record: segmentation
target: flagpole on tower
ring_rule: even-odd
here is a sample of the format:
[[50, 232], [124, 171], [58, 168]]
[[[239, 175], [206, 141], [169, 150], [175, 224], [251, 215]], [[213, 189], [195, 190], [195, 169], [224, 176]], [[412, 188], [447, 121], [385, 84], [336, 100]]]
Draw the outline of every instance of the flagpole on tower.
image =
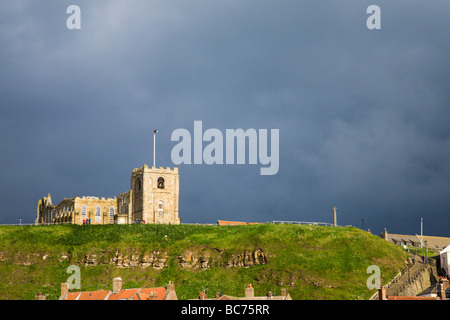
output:
[[153, 130], [154, 136], [154, 141], [153, 156], [153, 166], [156, 167], [155, 161], [156, 157], [156, 133], [159, 131], [157, 130]]

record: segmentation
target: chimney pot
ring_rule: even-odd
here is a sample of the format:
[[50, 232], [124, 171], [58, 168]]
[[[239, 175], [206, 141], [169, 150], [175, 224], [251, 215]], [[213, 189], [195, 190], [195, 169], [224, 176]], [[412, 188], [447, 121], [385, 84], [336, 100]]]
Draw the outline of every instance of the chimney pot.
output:
[[157, 300], [158, 298], [158, 297], [154, 291], [151, 291], [149, 298], [149, 300]]

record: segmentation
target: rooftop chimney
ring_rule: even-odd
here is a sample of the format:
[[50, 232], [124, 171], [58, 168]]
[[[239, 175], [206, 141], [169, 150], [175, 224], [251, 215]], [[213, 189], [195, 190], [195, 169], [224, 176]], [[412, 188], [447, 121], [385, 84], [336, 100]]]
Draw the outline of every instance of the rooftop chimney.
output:
[[379, 300], [387, 300], [386, 293], [386, 288], [383, 286], [381, 286], [378, 293], [379, 297]]
[[173, 281], [169, 281], [169, 282], [166, 288], [168, 290], [175, 290], [175, 285], [174, 287]]
[[121, 278], [119, 277], [117, 277], [113, 279], [113, 286], [112, 293], [119, 293], [119, 292], [122, 288], [122, 282], [123, 282]]
[[69, 291], [69, 284], [67, 283], [62, 283], [61, 286], [61, 297], [64, 297]]
[[154, 291], [151, 291], [150, 295], [149, 296], [149, 300], [158, 300], [158, 297]]
[[440, 285], [441, 283], [444, 291], [448, 289], [449, 287], [449, 280], [445, 277], [441, 277], [439, 281]]
[[203, 292], [201, 292], [199, 296], [199, 300], [206, 300], [207, 299], [207, 295]]
[[46, 300], [46, 296], [44, 295], [40, 292], [39, 291], [38, 295], [36, 295], [35, 299], [38, 300]]
[[251, 284], [248, 284], [246, 289], [245, 290], [245, 296], [246, 298], [250, 297], [254, 297], [254, 289]]
[[271, 291], [269, 291], [269, 293], [267, 295], [268, 298], [271, 299], [273, 295]]
[[444, 284], [440, 282], [439, 285], [439, 298], [442, 300], [446, 300], [446, 295], [444, 287]]
[[286, 289], [281, 289], [281, 296], [286, 297], [287, 293], [286, 295]]
[[178, 298], [175, 290], [175, 286], [173, 282], [174, 281], [169, 281], [168, 285], [166, 287], [167, 292], [166, 293], [165, 300], [178, 300]]

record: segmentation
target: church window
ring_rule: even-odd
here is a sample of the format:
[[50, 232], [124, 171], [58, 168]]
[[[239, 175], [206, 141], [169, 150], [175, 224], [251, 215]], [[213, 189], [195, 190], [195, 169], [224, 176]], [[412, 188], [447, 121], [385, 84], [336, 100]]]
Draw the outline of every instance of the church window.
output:
[[114, 224], [114, 218], [115, 210], [113, 206], [111, 206], [109, 210], [109, 214], [110, 222], [108, 223], [113, 224]]
[[165, 187], [165, 181], [163, 177], [159, 177], [157, 181], [157, 187], [161, 189], [164, 189]]
[[101, 222], [101, 210], [100, 206], [97, 206], [95, 210], [95, 222]]
[[80, 216], [81, 222], [86, 219], [86, 207], [84, 204], [81, 208], [81, 213], [80, 211], [81, 215]]
[[158, 211], [159, 215], [163, 215], [164, 211], [164, 205], [163, 201], [159, 201], [158, 206]]
[[141, 189], [141, 180], [138, 178], [135, 183], [135, 189], [138, 191], [142, 190]]

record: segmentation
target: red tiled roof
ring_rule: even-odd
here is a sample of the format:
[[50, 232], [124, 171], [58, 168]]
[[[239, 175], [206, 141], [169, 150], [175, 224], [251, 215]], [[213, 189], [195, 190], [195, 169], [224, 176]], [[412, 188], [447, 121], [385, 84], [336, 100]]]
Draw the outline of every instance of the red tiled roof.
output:
[[69, 292], [64, 299], [65, 300], [105, 300], [105, 298], [109, 295], [110, 291], [106, 291], [102, 290], [103, 291], [97, 291], [77, 292]]
[[154, 293], [157, 297], [156, 301], [157, 300], [164, 300], [166, 293], [166, 288], [162, 287], [152, 288], [130, 289], [121, 289], [118, 293], [114, 293], [111, 291], [107, 291], [103, 290], [99, 291], [73, 292], [69, 292], [62, 300], [150, 300], [150, 298]]
[[243, 225], [254, 224], [258, 224], [260, 223], [254, 222], [244, 222], [234, 221], [230, 221], [218, 220], [218, 224], [221, 225]]
[[139, 291], [139, 289], [123, 289], [116, 293], [111, 293], [107, 300], [127, 300], [129, 299]]
[[164, 300], [164, 298], [166, 294], [167, 289], [163, 287], [160, 287], [156, 288], [144, 288], [140, 290], [139, 294], [146, 294], [150, 296], [152, 293], [153, 292], [157, 295], [157, 299], [155, 300]]
[[440, 298], [436, 297], [430, 297], [412, 296], [390, 296], [386, 298], [389, 300], [440, 300]]

